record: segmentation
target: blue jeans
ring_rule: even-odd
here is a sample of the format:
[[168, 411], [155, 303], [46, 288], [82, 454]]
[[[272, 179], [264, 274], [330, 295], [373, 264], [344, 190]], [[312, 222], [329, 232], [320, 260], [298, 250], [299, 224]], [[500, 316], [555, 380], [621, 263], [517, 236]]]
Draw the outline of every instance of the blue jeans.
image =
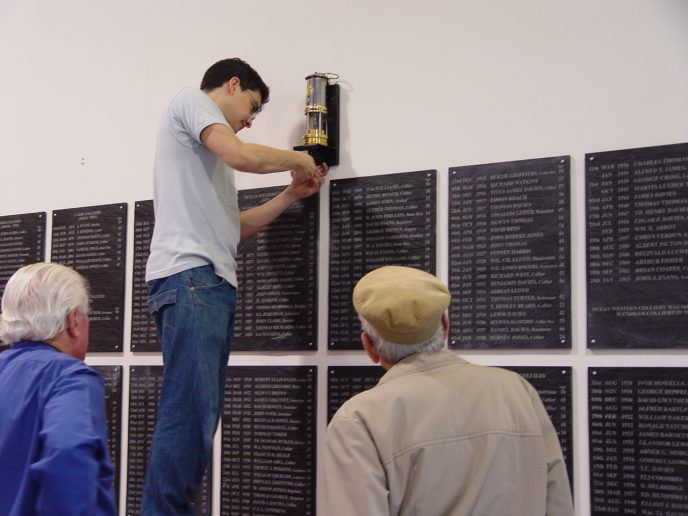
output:
[[141, 506], [141, 515], [194, 515], [192, 499], [198, 492], [211, 456], [213, 438], [223, 405], [225, 376], [233, 332], [236, 304], [236, 289], [225, 280], [215, 274], [211, 265], [191, 269], [148, 283], [148, 307], [155, 321], [162, 344], [164, 371], [156, 426], [150, 450]]

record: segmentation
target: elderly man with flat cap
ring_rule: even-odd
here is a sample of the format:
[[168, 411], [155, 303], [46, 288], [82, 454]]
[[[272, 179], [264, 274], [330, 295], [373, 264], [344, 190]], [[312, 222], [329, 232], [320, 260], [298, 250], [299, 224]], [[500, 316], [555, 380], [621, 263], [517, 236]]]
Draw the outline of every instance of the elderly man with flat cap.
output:
[[387, 371], [376, 386], [351, 398], [337, 411], [327, 430], [325, 458], [325, 494], [322, 513], [331, 516], [541, 516], [569, 516], [573, 514], [573, 504], [567, 472], [556, 432], [535, 389], [519, 375], [503, 369], [470, 364], [444, 348], [449, 326], [446, 310], [451, 299], [447, 288], [431, 274], [410, 267], [388, 266], [371, 271], [359, 281], [353, 292], [353, 302], [362, 322], [362, 345], [372, 361], [380, 364]]

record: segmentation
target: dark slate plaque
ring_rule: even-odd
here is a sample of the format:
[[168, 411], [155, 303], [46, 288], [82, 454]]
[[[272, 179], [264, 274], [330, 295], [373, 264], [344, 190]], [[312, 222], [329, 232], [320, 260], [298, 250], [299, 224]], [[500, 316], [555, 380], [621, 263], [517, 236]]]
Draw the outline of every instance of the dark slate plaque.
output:
[[123, 333], [127, 213], [127, 204], [113, 204], [60, 210], [53, 211], [52, 250], [51, 261], [71, 266], [89, 281], [91, 302], [90, 323], [91, 343], [88, 352], [110, 352], [122, 350]]
[[[127, 490], [126, 512], [127, 516], [136, 516], [140, 514], [141, 498], [149, 452], [154, 432], [160, 393], [162, 387], [163, 371], [163, 366], [131, 366], [130, 371], [128, 453]], [[211, 490], [212, 480], [212, 463], [211, 463], [202, 482], [199, 498], [196, 507], [196, 515], [210, 515], [212, 504]]]
[[0, 217], [0, 300], [3, 294], [5, 286], [10, 277], [20, 268], [32, 263], [44, 261], [45, 247], [46, 213], [45, 212], [4, 216]]
[[586, 154], [587, 248], [587, 296], [588, 348], [688, 348], [688, 186], [688, 143]]
[[145, 280], [145, 272], [155, 220], [153, 203], [152, 199], [135, 202], [134, 233], [134, 247], [132, 293], [131, 350], [138, 351], [161, 352], [161, 345], [158, 339], [155, 324], [147, 309], [147, 288]]
[[120, 462], [120, 458], [122, 427], [122, 366], [90, 366], [101, 375], [104, 381], [105, 391], [105, 405], [108, 428], [108, 446], [109, 452], [114, 469], [114, 487], [117, 506], [119, 506]]
[[573, 491], [573, 463], [574, 459], [573, 440], [572, 395], [572, 367], [514, 366], [500, 366], [503, 368], [516, 372], [526, 379], [537, 391], [550, 418], [556, 430], [566, 463], [569, 480]]
[[328, 396], [327, 400], [328, 406], [328, 423], [342, 404], [355, 395], [371, 388], [375, 386], [386, 371], [381, 366], [330, 366], [328, 369]]
[[[238, 351], [259, 351], [317, 350], [317, 275], [319, 195], [315, 195], [294, 204], [264, 229], [239, 245], [237, 262], [238, 272], [238, 304], [232, 349]], [[239, 205], [242, 211], [258, 206], [281, 192], [286, 187], [273, 187], [238, 191]]]
[[630, 514], [677, 515], [688, 515], [688, 368], [618, 368], [590, 368], [588, 374], [590, 477], [591, 516]]
[[316, 404], [317, 366], [230, 366], [228, 372], [222, 428], [221, 514], [276, 514], [290, 516], [314, 516], [316, 500]]
[[429, 170], [330, 181], [329, 325], [329, 348], [335, 350], [360, 349], [360, 324], [353, 308], [351, 298], [353, 287], [362, 276], [374, 269], [388, 265], [410, 266], [435, 274], [436, 266], [436, 195], [437, 182], [435, 170]]
[[570, 156], [555, 157], [500, 163], [449, 168], [449, 287], [452, 294], [450, 309], [450, 348], [571, 348], [570, 287], [569, 186]]

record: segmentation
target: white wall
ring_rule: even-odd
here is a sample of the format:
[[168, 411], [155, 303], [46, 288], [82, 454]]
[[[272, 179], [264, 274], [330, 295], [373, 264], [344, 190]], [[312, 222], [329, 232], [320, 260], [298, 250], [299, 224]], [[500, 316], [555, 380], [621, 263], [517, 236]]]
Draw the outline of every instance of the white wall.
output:
[[[304, 77], [313, 71], [336, 72], [342, 77], [342, 164], [331, 173], [336, 178], [436, 168], [439, 173], [438, 272], [445, 281], [447, 276], [446, 177], [448, 167], [568, 154], [572, 156], [572, 216], [573, 348], [569, 351], [484, 351], [463, 353], [472, 361], [489, 364], [574, 366], [575, 486], [579, 516], [589, 513], [586, 368], [590, 366], [665, 366], [686, 363], [686, 350], [594, 351], [586, 350], [584, 164], [584, 153], [688, 141], [688, 3], [683, 0], [481, 0], [394, 0], [351, 0], [347, 2], [175, 0], [101, 2], [97, 0], [0, 0], [0, 215], [123, 202], [151, 199], [154, 134], [158, 115], [172, 94], [184, 85], [197, 85], [207, 66], [223, 57], [240, 56], [253, 65], [272, 88], [271, 102], [243, 139], [289, 148], [299, 143], [303, 128]], [[319, 364], [319, 446], [325, 425], [325, 372], [327, 365], [366, 364], [362, 353], [328, 353], [326, 348], [327, 246], [321, 246], [320, 350], [314, 355], [235, 355], [233, 364]], [[126, 350], [123, 355], [91, 357], [91, 364], [160, 364], [160, 356], [135, 356]], [[240, 174], [240, 188], [287, 183], [286, 174], [263, 177]], [[322, 213], [327, 216], [327, 185], [322, 192]], [[131, 244], [127, 280], [131, 282]], [[326, 223], [320, 237], [327, 241]], [[130, 240], [134, 212], [130, 210]]]

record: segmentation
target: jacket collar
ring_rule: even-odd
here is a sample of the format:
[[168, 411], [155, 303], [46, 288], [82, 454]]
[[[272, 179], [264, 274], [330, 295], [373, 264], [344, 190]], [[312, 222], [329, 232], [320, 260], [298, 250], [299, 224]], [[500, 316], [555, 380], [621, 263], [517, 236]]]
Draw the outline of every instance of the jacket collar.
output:
[[411, 374], [445, 366], [452, 363], [469, 363], [454, 353], [446, 349], [442, 349], [441, 351], [433, 353], [417, 353], [403, 359], [389, 369], [378, 382], [381, 384], [409, 374]]

